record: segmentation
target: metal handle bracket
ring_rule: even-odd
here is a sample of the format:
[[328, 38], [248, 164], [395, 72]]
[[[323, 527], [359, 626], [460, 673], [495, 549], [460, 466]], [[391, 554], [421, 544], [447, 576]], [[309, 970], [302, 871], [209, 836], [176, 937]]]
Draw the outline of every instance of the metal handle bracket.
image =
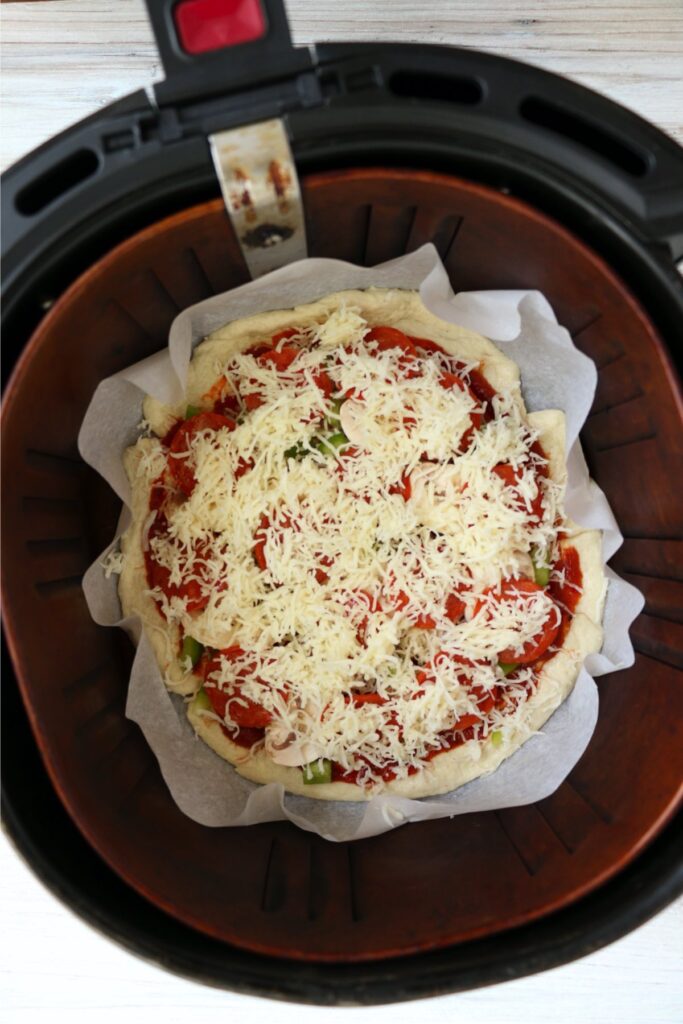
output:
[[284, 265], [306, 257], [307, 251], [304, 212], [296, 167], [293, 159], [285, 126], [279, 118], [213, 134], [209, 138], [212, 156], [226, 208], [252, 277], [256, 278]]

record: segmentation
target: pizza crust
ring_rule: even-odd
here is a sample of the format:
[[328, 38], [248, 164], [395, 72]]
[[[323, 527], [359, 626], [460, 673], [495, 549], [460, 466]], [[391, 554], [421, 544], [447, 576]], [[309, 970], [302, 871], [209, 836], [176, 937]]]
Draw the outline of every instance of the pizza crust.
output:
[[548, 459], [548, 469], [550, 478], [562, 487], [563, 497], [567, 479], [566, 458], [565, 454], [566, 416], [561, 410], [544, 410], [536, 412], [527, 413], [527, 419], [530, 425], [538, 434], [539, 441]]
[[[562, 650], [543, 668], [535, 692], [525, 705], [527, 712], [507, 742], [496, 746], [490, 739], [483, 743], [472, 740], [453, 750], [438, 754], [421, 773], [385, 785], [382, 792], [413, 799], [448, 793], [477, 778], [492, 772], [541, 728], [572, 690], [581, 665], [587, 654], [599, 650], [602, 644], [602, 629], [586, 616], [579, 614], [574, 617]], [[223, 731], [219, 722], [210, 713], [205, 714], [188, 705], [188, 717], [198, 736], [220, 756], [232, 764], [237, 772], [248, 780], [262, 784], [273, 782], [280, 783], [291, 793], [323, 800], [350, 801], [368, 801], [374, 794], [357, 785], [343, 782], [309, 785], [304, 784], [301, 769], [274, 764], [262, 748], [250, 755], [246, 749], [233, 743]]]
[[[195, 349], [189, 369], [185, 402], [173, 410], [148, 395], [144, 404], [144, 416], [157, 435], [162, 437], [188, 404], [199, 404], [215, 381], [217, 364], [282, 329], [321, 321], [343, 304], [356, 309], [370, 322], [394, 326], [408, 334], [429, 338], [460, 359], [478, 363], [494, 389], [511, 388], [523, 408], [518, 367], [483, 336], [440, 320], [424, 307], [417, 292], [372, 289], [337, 293], [295, 309], [263, 313], [234, 322], [213, 333]], [[599, 531], [584, 531], [564, 542], [578, 548], [585, 586], [562, 649], [542, 668], [537, 689], [525, 705], [526, 713], [503, 743], [472, 741], [437, 756], [422, 772], [404, 779], [387, 783], [382, 792], [413, 798], [440, 795], [493, 771], [543, 725], [571, 692], [585, 657], [602, 647], [601, 619], [606, 590]], [[124, 566], [119, 590], [125, 615], [138, 615], [149, 636], [168, 688], [187, 697], [198, 690], [198, 679], [178, 666], [179, 628], [168, 626], [144, 585], [145, 571], [142, 544], [143, 525], [148, 513], [148, 497], [153, 475], [138, 474], [136, 461], [142, 456], [135, 448], [127, 451], [124, 463], [131, 482], [133, 523], [122, 539]], [[261, 747], [252, 754], [231, 741], [215, 718], [188, 704], [188, 718], [198, 736], [248, 780], [261, 784], [281, 783], [288, 792], [323, 800], [366, 801], [375, 794], [353, 784], [343, 783], [304, 785], [301, 769], [275, 764]], [[566, 487], [565, 418], [561, 411], [546, 410], [526, 415], [549, 459], [549, 475], [557, 484]], [[159, 444], [154, 438], [137, 446]]]
[[179, 626], [166, 622], [146, 587], [146, 571], [143, 553], [143, 530], [149, 511], [149, 494], [152, 483], [158, 474], [150, 460], [145, 471], [144, 456], [160, 448], [156, 438], [144, 438], [124, 453], [124, 464], [131, 486], [131, 524], [121, 538], [121, 549], [123, 556], [123, 568], [119, 578], [119, 595], [124, 616], [138, 618], [146, 632], [168, 689], [182, 695], [195, 694], [199, 683], [192, 673], [183, 671], [178, 659], [181, 637]]
[[148, 395], [144, 403], [144, 416], [158, 436], [164, 436], [177, 418], [183, 415], [187, 404], [199, 405], [216, 380], [216, 366], [225, 363], [233, 353], [242, 351], [288, 327], [303, 327], [323, 321], [342, 305], [355, 309], [371, 323], [393, 326], [415, 336], [424, 336], [439, 344], [448, 352], [466, 361], [482, 364], [482, 370], [494, 388], [516, 388], [521, 403], [520, 379], [518, 366], [501, 353], [489, 340], [474, 332], [439, 319], [424, 306], [418, 292], [393, 289], [368, 289], [367, 291], [351, 290], [335, 293], [315, 302], [285, 310], [260, 313], [231, 323], [214, 332], [195, 348], [189, 368], [185, 401], [172, 409]]
[[579, 556], [583, 579], [582, 591], [575, 609], [575, 614], [583, 614], [595, 623], [601, 623], [607, 591], [607, 580], [605, 576], [602, 554], [602, 535], [600, 530], [586, 530], [567, 538], [561, 542], [561, 547], [574, 547]]

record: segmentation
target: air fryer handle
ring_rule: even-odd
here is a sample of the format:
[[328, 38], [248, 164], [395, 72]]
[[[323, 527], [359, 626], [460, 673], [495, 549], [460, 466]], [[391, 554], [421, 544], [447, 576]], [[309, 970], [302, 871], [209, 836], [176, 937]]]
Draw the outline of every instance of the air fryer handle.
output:
[[293, 47], [283, 0], [144, 0], [167, 80], [154, 87], [159, 105], [174, 104], [223, 93], [302, 70], [311, 65], [309, 50]]

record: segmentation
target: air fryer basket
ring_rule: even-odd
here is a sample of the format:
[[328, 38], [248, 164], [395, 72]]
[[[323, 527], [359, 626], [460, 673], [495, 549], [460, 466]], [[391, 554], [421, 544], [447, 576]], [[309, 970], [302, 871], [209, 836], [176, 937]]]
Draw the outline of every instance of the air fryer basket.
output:
[[[247, 990], [324, 1001], [382, 1001], [465, 987], [549, 965], [610, 940], [670, 898], [680, 887], [679, 834], [669, 822], [680, 801], [683, 710], [679, 675], [683, 636], [674, 616], [680, 604], [680, 408], [669, 352], [683, 320], [680, 286], [671, 261], [681, 237], [680, 155], [660, 135], [614, 106], [538, 72], [460, 51], [329, 47], [312, 68], [293, 50], [282, 68], [285, 84], [259, 83], [218, 105], [197, 78], [184, 105], [173, 82], [162, 84], [156, 114], [138, 96], [77, 128], [15, 168], [3, 197], [9, 205], [5, 346], [20, 355], [6, 392], [3, 434], [5, 624], [13, 665], [3, 680], [11, 702], [17, 680], [50, 781], [99, 861], [67, 821], [28, 740], [5, 742], [8, 825], [36, 868], [90, 919], [135, 948], [187, 973]], [[287, 122], [302, 180], [310, 253], [373, 264], [433, 240], [456, 288], [539, 287], [599, 370], [598, 394], [583, 439], [593, 475], [606, 491], [627, 541], [613, 563], [644, 590], [648, 606], [633, 628], [637, 665], [600, 681], [601, 715], [593, 741], [575, 771], [553, 796], [534, 806], [414, 825], [357, 844], [329, 844], [282, 822], [245, 829], [203, 829], [178, 812], [138, 729], [122, 713], [132, 651], [124, 638], [91, 622], [79, 587], [83, 570], [113, 533], [118, 507], [107, 486], [79, 461], [74, 441], [87, 404], [99, 379], [162, 347], [177, 310], [248, 278], [208, 164], [204, 132], [238, 119], [282, 113], [283, 97], [293, 104]], [[21, 787], [21, 774], [35, 780], [35, 806], [60, 827], [63, 843], [52, 853]], [[565, 104], [564, 134], [543, 125], [543, 113]], [[75, 875], [66, 851], [76, 851], [85, 877]], [[88, 174], [86, 152], [97, 152], [100, 170]], [[595, 125], [577, 144], [580, 123]], [[294, 976], [284, 960], [304, 960]], [[59, 193], [68, 166], [74, 183]], [[10, 721], [23, 722], [18, 704]]]

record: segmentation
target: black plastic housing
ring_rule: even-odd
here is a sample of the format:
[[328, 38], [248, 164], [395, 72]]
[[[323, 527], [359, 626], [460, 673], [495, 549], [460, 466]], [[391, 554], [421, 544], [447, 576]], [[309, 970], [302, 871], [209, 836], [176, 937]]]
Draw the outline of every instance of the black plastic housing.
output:
[[[426, 46], [337, 44], [318, 48], [313, 68], [219, 97], [155, 107], [141, 90], [73, 127], [16, 164], [2, 178], [4, 314], [12, 336], [27, 335], [49, 303], [91, 262], [126, 236], [168, 213], [219, 193], [206, 136], [214, 132], [253, 121], [284, 117], [300, 172], [362, 164], [428, 167], [471, 178], [520, 196], [556, 218], [603, 255], [628, 282], [664, 332], [681, 314], [680, 281], [674, 262], [683, 256], [683, 154], [674, 142], [635, 115], [577, 85], [519, 63], [469, 51]], [[563, 111], [558, 128], [539, 123], [553, 111]]]

